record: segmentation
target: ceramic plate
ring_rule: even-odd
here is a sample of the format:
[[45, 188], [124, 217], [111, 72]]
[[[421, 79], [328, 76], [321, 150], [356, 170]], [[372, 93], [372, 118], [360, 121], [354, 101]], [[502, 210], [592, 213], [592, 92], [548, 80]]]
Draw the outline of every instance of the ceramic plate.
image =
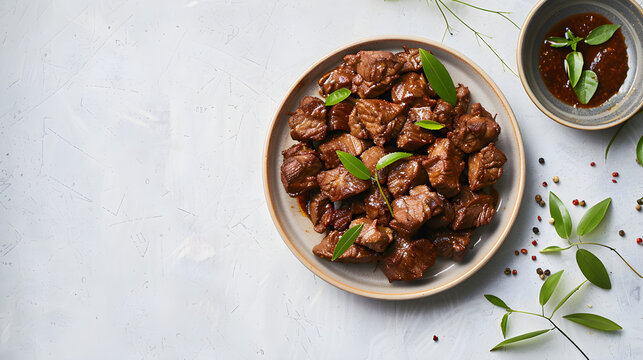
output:
[[[437, 293], [458, 284], [476, 272], [489, 260], [502, 244], [516, 218], [523, 193], [525, 178], [524, 150], [520, 133], [515, 117], [505, 98], [493, 81], [473, 62], [459, 53], [439, 43], [415, 37], [379, 37], [364, 40], [339, 48], [324, 57], [312, 66], [298, 79], [285, 96], [275, 115], [267, 136], [264, 157], [264, 189], [269, 210], [278, 231], [286, 244], [297, 258], [315, 274], [336, 287], [363, 296], [390, 300], [418, 298]], [[344, 55], [356, 53], [361, 50], [386, 50], [394, 52], [402, 51], [403, 46], [410, 48], [420, 47], [430, 51], [443, 62], [456, 84], [460, 82], [468, 86], [471, 92], [471, 103], [479, 102], [490, 112], [497, 115], [496, 119], [503, 130], [495, 144], [506, 153], [508, 160], [504, 167], [504, 173], [495, 188], [500, 194], [498, 211], [490, 224], [475, 230], [469, 252], [463, 261], [458, 263], [440, 258], [434, 266], [427, 270], [422, 278], [411, 282], [399, 282], [389, 283], [384, 274], [372, 264], [342, 264], [321, 259], [313, 255], [312, 249], [324, 236], [315, 232], [309, 219], [300, 212], [297, 200], [287, 195], [280, 181], [281, 151], [294, 143], [289, 134], [288, 113], [295, 111], [301, 99], [308, 95], [319, 96], [317, 80], [341, 62]]]

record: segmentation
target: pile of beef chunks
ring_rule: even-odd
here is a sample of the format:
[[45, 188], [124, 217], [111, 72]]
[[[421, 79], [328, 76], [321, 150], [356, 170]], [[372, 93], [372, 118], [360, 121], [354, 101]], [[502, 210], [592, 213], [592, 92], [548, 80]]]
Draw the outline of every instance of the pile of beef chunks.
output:
[[[406, 49], [396, 54], [385, 51], [363, 51], [344, 57], [344, 62], [319, 79], [320, 93], [324, 97], [341, 88], [351, 89], [352, 96], [334, 106], [326, 107], [322, 99], [309, 96], [304, 98], [289, 119], [290, 135], [297, 143], [282, 152], [281, 180], [286, 191], [291, 197], [303, 197], [306, 209], [316, 232], [328, 234], [313, 249], [314, 254], [325, 259], [331, 259], [336, 244], [346, 229], [363, 223], [363, 228], [357, 240], [337, 261], [352, 263], [380, 262], [380, 267], [390, 281], [401, 280], [408, 281], [421, 278], [425, 270], [434, 265], [437, 255], [459, 261], [465, 256], [473, 229], [489, 223], [496, 211], [497, 196], [491, 187], [502, 174], [506, 156], [494, 143], [501, 130], [493, 116], [478, 103], [470, 105], [469, 88], [459, 83], [457, 87], [457, 102], [454, 106], [439, 98], [424, 76], [418, 49]], [[361, 158], [373, 175], [379, 158], [397, 150], [415, 154], [378, 171], [378, 178], [392, 207], [393, 217], [374, 181], [357, 179], [344, 167], [336, 154], [337, 149]], [[414, 124], [421, 120], [432, 120], [445, 125], [440, 131], [429, 131]]]

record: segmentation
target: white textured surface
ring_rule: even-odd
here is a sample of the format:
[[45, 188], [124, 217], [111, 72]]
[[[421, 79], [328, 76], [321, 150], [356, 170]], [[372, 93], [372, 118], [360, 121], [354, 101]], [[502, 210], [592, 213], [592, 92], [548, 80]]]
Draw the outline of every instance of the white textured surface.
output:
[[[639, 270], [643, 270], [643, 248], [633, 240], [643, 234], [643, 214], [634, 211], [634, 199], [643, 195], [643, 168], [634, 163], [634, 145], [643, 130], [641, 116], [627, 124], [605, 164], [601, 156], [613, 131], [583, 132], [562, 127], [542, 115], [525, 95], [518, 79], [501, 68], [497, 60], [462, 27], [444, 42], [469, 56], [488, 72], [504, 92], [518, 117], [526, 147], [528, 179], [524, 203], [513, 231], [497, 255], [478, 274], [446, 293], [417, 301], [387, 302], [365, 299], [340, 291], [316, 278], [291, 255], [273, 227], [264, 202], [260, 168], [263, 140], [271, 117], [287, 88], [310, 64], [335, 47], [363, 37], [382, 34], [410, 34], [439, 40], [444, 28], [436, 9], [420, 1], [328, 1], [324, 2], [234, 1], [0, 1], [0, 308], [0, 359], [97, 359], [396, 358], [582, 358], [561, 335], [552, 333], [512, 351], [487, 352], [501, 337], [498, 324], [503, 312], [484, 301], [483, 293], [494, 293], [513, 306], [536, 311], [540, 283], [534, 268], [567, 269], [562, 285], [567, 290], [582, 280], [572, 253], [538, 257], [537, 261], [513, 255], [514, 249], [525, 247], [535, 237], [541, 246], [557, 243], [553, 228], [543, 223], [539, 237], [530, 232], [537, 215], [548, 216], [532, 200], [544, 179], [569, 204], [572, 198], [584, 198], [590, 205], [609, 195], [615, 200], [606, 221], [590, 238], [615, 245]], [[596, 250], [611, 272], [613, 290], [584, 287], [560, 313], [592, 311], [614, 319], [626, 329], [617, 335], [590, 331], [562, 319], [558, 321], [593, 359], [636, 359], [643, 353], [643, 310], [639, 280], [613, 254]], [[490, 35], [499, 52], [513, 63], [517, 30], [508, 23], [454, 4], [459, 13]], [[534, 1], [504, 0], [492, 6], [513, 11], [512, 17], [520, 24]], [[510, 319], [509, 335], [547, 326], [538, 320], [518, 315]], [[518, 276], [506, 277], [501, 271], [507, 266], [518, 268]], [[570, 206], [575, 221], [581, 218], [582, 209]], [[620, 173], [618, 185], [610, 182], [612, 170]], [[557, 186], [549, 180], [556, 174], [562, 179]], [[536, 162], [540, 155], [548, 161], [544, 167]], [[627, 238], [615, 235], [622, 227]]]

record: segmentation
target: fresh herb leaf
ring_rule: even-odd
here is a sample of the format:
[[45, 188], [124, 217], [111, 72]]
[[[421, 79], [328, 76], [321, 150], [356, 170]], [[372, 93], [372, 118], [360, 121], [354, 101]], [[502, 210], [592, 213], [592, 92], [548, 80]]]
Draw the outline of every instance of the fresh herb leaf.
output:
[[380, 170], [393, 163], [399, 160], [413, 155], [414, 154], [403, 152], [394, 152], [386, 155], [379, 159], [379, 160], [376, 165], [376, 170]]
[[604, 317], [597, 315], [589, 313], [575, 313], [573, 314], [566, 315], [562, 317], [564, 318], [590, 328], [605, 331], [613, 331], [620, 330], [623, 328], [616, 323]]
[[639, 165], [643, 166], [643, 137], [642, 135], [638, 142], [636, 148], [636, 154]]
[[560, 37], [550, 37], [546, 39], [551, 47], [557, 47], [555, 48], [564, 47], [570, 45], [570, 40]]
[[352, 174], [358, 178], [362, 180], [369, 180], [371, 177], [370, 171], [361, 160], [350, 154], [346, 152], [337, 150], [336, 152], [340, 160], [346, 169]]
[[431, 86], [440, 97], [455, 107], [457, 101], [457, 97], [455, 87], [452, 78], [442, 63], [431, 53], [423, 49], [419, 49], [421, 60], [425, 75]]
[[581, 74], [580, 78], [577, 84], [573, 88], [579, 100], [582, 104], [586, 104], [590, 101], [596, 90], [598, 85], [598, 79], [597, 74], [590, 70], [583, 70]]
[[624, 122], [618, 129], [614, 134], [611, 139], [606, 148], [605, 153], [605, 160], [607, 159], [608, 153], [613, 143], [617, 137], [620, 132], [626, 124], [628, 122]]
[[549, 202], [550, 214], [554, 221], [555, 230], [561, 238], [568, 239], [571, 234], [572, 230], [572, 222], [571, 218], [567, 209], [561, 200], [551, 191], [549, 194]]
[[501, 323], [501, 329], [503, 337], [504, 338], [506, 338], [507, 320], [508, 321], [509, 314], [507, 311], [502, 318]]
[[331, 106], [339, 103], [346, 99], [351, 95], [351, 91], [345, 88], [341, 88], [337, 90], [328, 95], [328, 96], [325, 101], [325, 106]]
[[552, 316], [572, 295], [580, 289], [580, 287], [588, 280], [585, 280], [579, 285], [567, 294], [559, 303], [552, 312]]
[[611, 198], [607, 198], [592, 207], [584, 214], [577, 227], [577, 233], [580, 237], [594, 230], [602, 221], [608, 209], [611, 202]]
[[544, 329], [542, 330], [534, 331], [504, 340], [498, 344], [489, 351], [492, 351], [497, 350], [509, 344], [524, 340], [538, 336], [553, 330], [554, 329]]
[[581, 76], [583, 65], [584, 63], [582, 53], [575, 51], [569, 53], [566, 57], [565, 64], [568, 76], [572, 87], [576, 86]]
[[413, 123], [416, 125], [428, 130], [439, 130], [445, 127], [445, 125], [435, 121], [429, 120], [423, 120]]
[[340, 239], [337, 243], [334, 249], [333, 255], [330, 261], [334, 261], [350, 248], [358, 237], [363, 227], [363, 224], [359, 224], [349, 229], [342, 235]]
[[578, 249], [576, 253], [576, 258], [578, 266], [583, 274], [590, 282], [599, 287], [605, 289], [611, 289], [611, 282], [606, 269], [602, 262], [592, 253], [584, 249]]
[[540, 291], [539, 297], [539, 301], [542, 307], [546, 304], [551, 297], [555, 290], [559, 282], [564, 270], [555, 273], [548, 277], [543, 284]]
[[599, 45], [609, 40], [613, 35], [620, 27], [620, 25], [614, 24], [606, 24], [597, 27], [590, 32], [584, 42], [590, 45]]
[[494, 295], [486, 294], [483, 296], [490, 302], [494, 305], [505, 309], [510, 309], [504, 302], [504, 301]]
[[566, 249], [558, 246], [550, 246], [541, 250], [540, 253], [556, 252], [560, 252]]
[[567, 29], [566, 34], [565, 34], [568, 39], [572, 41], [576, 41], [580, 38], [578, 37], [576, 37], [570, 29]]

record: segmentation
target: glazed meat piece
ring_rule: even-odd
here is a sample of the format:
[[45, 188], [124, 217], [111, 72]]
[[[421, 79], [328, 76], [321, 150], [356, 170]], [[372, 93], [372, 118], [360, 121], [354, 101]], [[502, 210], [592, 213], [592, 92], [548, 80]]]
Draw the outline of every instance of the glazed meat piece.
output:
[[[475, 115], [471, 113], [465, 114], [459, 117], [456, 128], [448, 134], [448, 138], [462, 151], [469, 154], [477, 151], [496, 139], [500, 132], [500, 127], [493, 118], [482, 115]], [[489, 113], [482, 108], [482, 111], [487, 114]]]
[[480, 116], [484, 117], [493, 118], [493, 116], [479, 103], [475, 103], [471, 105], [471, 108], [469, 114], [473, 115], [474, 116]]
[[398, 62], [402, 64], [402, 66], [399, 72], [401, 73], [405, 73], [413, 71], [417, 71], [422, 69], [422, 65], [418, 47], [409, 49], [405, 48], [404, 51], [396, 53], [395, 56]]
[[307, 191], [314, 189], [318, 187], [317, 176], [323, 169], [322, 163], [318, 156], [317, 152], [303, 143], [298, 143], [283, 151], [282, 153], [284, 158], [281, 167], [281, 181], [287, 193], [293, 197], [297, 196]]
[[367, 148], [367, 142], [357, 138], [348, 133], [343, 133], [331, 137], [330, 139], [322, 143], [317, 147], [320, 154], [320, 157], [324, 162], [326, 168], [331, 169], [336, 167], [341, 163], [337, 155], [336, 151], [343, 151], [355, 156], [359, 156]]
[[466, 186], [464, 186], [459, 196], [454, 199], [455, 213], [455, 217], [451, 226], [453, 230], [461, 230], [473, 228], [489, 224], [496, 211], [496, 205], [497, 201], [496, 196], [479, 192], [473, 192]]
[[409, 238], [428, 220], [433, 216], [439, 214], [444, 211], [442, 202], [437, 193], [431, 192], [426, 185], [420, 185], [410, 190], [409, 194], [396, 199], [392, 204], [393, 215], [394, 219], [390, 221], [390, 226], [401, 236]]
[[448, 198], [455, 196], [460, 192], [460, 186], [459, 179], [460, 175], [464, 169], [464, 163], [461, 153], [448, 138], [439, 138], [429, 149], [429, 158], [422, 163], [427, 172], [432, 187], [439, 193]]
[[350, 101], [345, 100], [337, 104], [332, 106], [328, 112], [328, 129], [333, 131], [337, 130], [350, 131], [350, 128], [348, 124], [348, 120], [354, 106], [354, 104]]
[[299, 107], [296, 111], [288, 120], [291, 136], [294, 140], [307, 141], [322, 141], [326, 136], [327, 127], [326, 120], [326, 112], [325, 103], [321, 99], [310, 96], [306, 96], [300, 103]]
[[461, 261], [466, 254], [470, 242], [471, 232], [452, 232], [448, 231], [434, 234], [431, 240], [435, 246], [439, 256], [457, 261]]
[[392, 245], [392, 250], [386, 254], [381, 263], [382, 270], [390, 282], [398, 280], [407, 281], [421, 278], [424, 272], [429, 268], [434, 265], [437, 255], [436, 249], [431, 241], [427, 239], [408, 240], [397, 236]]
[[[338, 258], [334, 261], [349, 263], [368, 263], [375, 262], [381, 259], [381, 254], [360, 245], [353, 244]], [[331, 231], [318, 245], [314, 246], [312, 250], [315, 255], [324, 259], [331, 260], [336, 245], [343, 234], [343, 232], [337, 231]]]
[[[391, 219], [391, 215], [385, 200], [377, 187], [373, 186], [367, 193], [367, 195], [364, 200], [365, 210], [366, 216], [370, 219], [377, 220], [377, 225], [388, 225]], [[386, 187], [382, 187], [383, 192], [388, 199], [392, 200], [391, 196]]]
[[352, 227], [363, 224], [363, 227], [355, 243], [361, 245], [378, 252], [383, 252], [393, 240], [393, 232], [390, 228], [383, 226], [378, 226], [376, 220], [363, 217], [355, 219], [351, 222], [350, 227]]
[[401, 105], [389, 102], [379, 99], [362, 99], [358, 100], [349, 118], [349, 125], [351, 134], [361, 139], [373, 139], [376, 144], [382, 146], [388, 141], [398, 135], [403, 126], [406, 118], [401, 114], [404, 107]]
[[425, 159], [421, 156], [414, 156], [401, 160], [392, 164], [387, 176], [387, 185], [388, 189], [393, 196], [397, 198], [407, 193], [410, 188], [427, 182], [427, 174], [422, 165], [422, 160]]
[[[414, 108], [427, 108], [431, 110], [430, 117], [423, 117], [415, 121], [424, 120], [431, 120], [432, 114], [432, 109], [436, 106], [437, 102], [437, 100], [424, 96], [424, 97], [417, 99], [412, 102], [411, 103], [411, 108], [409, 111], [413, 109]], [[430, 83], [428, 86], [430, 87]], [[410, 117], [410, 112], [409, 115]]]
[[456, 115], [455, 109], [451, 104], [447, 102], [442, 99], [439, 99], [432, 112], [432, 116], [431, 120], [445, 125], [445, 129], [449, 130], [453, 129], [453, 121]]
[[346, 230], [351, 221], [352, 215], [351, 209], [334, 209], [334, 208], [324, 213], [321, 219], [321, 225], [325, 227], [330, 227], [336, 230]]
[[476, 153], [468, 157], [468, 174], [469, 184], [472, 191], [476, 191], [482, 189], [483, 187], [495, 184], [502, 174], [503, 172], [502, 166], [504, 165], [507, 159], [504, 153], [492, 142], [477, 153]]
[[319, 79], [318, 83], [321, 88], [321, 91], [324, 96], [326, 96], [335, 91], [341, 88], [346, 88], [350, 90], [352, 87], [352, 81], [356, 74], [354, 68], [344, 63], [343, 63], [324, 75]]
[[470, 101], [470, 93], [468, 87], [467, 87], [459, 83], [456, 89], [457, 101], [454, 110], [457, 116], [462, 115], [466, 113], [468, 109]]
[[453, 205], [442, 195], [438, 194], [439, 198], [442, 200], [443, 210], [442, 212], [433, 216], [425, 223], [424, 227], [428, 230], [434, 230], [448, 227], [453, 221], [455, 217], [455, 209]]
[[308, 214], [316, 232], [321, 233], [326, 232], [327, 225], [322, 224], [322, 218], [326, 212], [332, 212], [334, 209], [332, 204], [327, 196], [321, 193], [315, 193], [310, 199], [308, 206]]
[[418, 99], [425, 97], [432, 97], [436, 96], [435, 92], [428, 85], [423, 75], [413, 72], [402, 75], [401, 77], [391, 89], [391, 98], [394, 103], [405, 104], [409, 104]]
[[317, 181], [323, 193], [333, 202], [348, 198], [366, 190], [371, 186], [371, 182], [368, 180], [361, 180], [350, 173], [342, 164], [337, 167], [330, 170], [320, 172], [317, 176]]
[[[387, 154], [386, 150], [380, 146], [372, 146], [361, 154], [360, 158], [362, 161], [372, 174], [375, 174], [377, 162], [384, 156]], [[386, 183], [388, 168], [385, 168], [378, 171], [378, 180], [382, 183]]]
[[361, 51], [354, 55], [347, 55], [344, 59], [345, 63], [351, 66], [355, 66], [355, 70], [357, 74], [353, 78], [352, 83], [354, 92], [358, 94], [361, 98], [374, 98], [379, 96], [391, 88], [394, 82], [399, 76], [399, 72], [402, 67], [402, 63], [398, 62], [396, 58], [391, 52], [383, 51]]
[[410, 114], [397, 139], [397, 146], [402, 149], [408, 151], [415, 151], [426, 145], [432, 144], [435, 140], [435, 135], [429, 130], [424, 129], [417, 125], [415, 125], [415, 121], [411, 119]]

